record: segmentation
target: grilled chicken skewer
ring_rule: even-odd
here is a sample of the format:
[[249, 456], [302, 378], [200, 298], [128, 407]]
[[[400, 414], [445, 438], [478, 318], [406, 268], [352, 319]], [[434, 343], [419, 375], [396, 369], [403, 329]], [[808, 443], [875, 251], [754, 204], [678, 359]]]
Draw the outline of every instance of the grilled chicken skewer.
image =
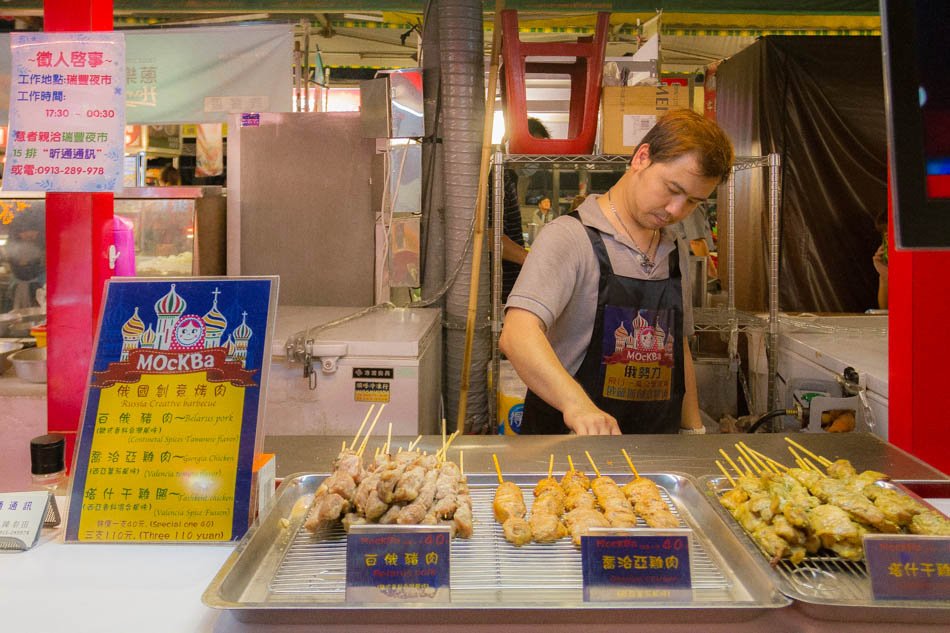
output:
[[525, 518], [526, 508], [522, 492], [518, 486], [512, 482], [503, 480], [497, 456], [493, 454], [493, 459], [499, 483], [493, 502], [493, 511], [495, 518], [502, 526], [505, 539], [517, 547], [530, 542], [532, 537], [531, 526]]

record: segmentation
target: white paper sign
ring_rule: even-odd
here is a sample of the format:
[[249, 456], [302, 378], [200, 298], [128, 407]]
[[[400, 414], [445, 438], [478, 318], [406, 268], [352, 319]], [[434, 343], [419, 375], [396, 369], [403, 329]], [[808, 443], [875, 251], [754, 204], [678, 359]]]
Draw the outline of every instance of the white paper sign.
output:
[[11, 75], [9, 137], [3, 183], [4, 189], [19, 191], [94, 192], [114, 191], [122, 187], [125, 111], [125, 42], [122, 33], [106, 32], [82, 33], [11, 33], [12, 70]]
[[623, 115], [622, 131], [623, 145], [630, 147], [638, 145], [647, 132], [656, 124], [657, 117], [654, 115]]
[[51, 496], [48, 492], [0, 493], [0, 549], [25, 550], [31, 548], [37, 540]]

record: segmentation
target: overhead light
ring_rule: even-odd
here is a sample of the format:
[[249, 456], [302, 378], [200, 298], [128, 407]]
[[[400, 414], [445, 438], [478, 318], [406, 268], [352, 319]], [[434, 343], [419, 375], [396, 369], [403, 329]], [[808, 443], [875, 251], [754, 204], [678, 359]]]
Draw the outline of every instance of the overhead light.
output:
[[374, 15], [369, 14], [355, 13], [344, 13], [343, 15], [344, 19], [359, 21], [368, 21], [381, 23], [384, 21], [382, 17]]

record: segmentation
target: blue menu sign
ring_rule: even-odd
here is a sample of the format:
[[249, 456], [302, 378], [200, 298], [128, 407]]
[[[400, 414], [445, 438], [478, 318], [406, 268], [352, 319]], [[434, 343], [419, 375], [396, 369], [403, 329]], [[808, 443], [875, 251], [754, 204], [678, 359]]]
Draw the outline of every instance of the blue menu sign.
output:
[[346, 602], [450, 602], [450, 548], [451, 534], [447, 526], [355, 525], [347, 535]]
[[615, 601], [686, 601], [692, 599], [689, 547], [691, 529], [658, 530], [642, 528], [593, 530], [582, 538], [583, 592], [585, 602]]
[[903, 535], [866, 535], [864, 539], [865, 555], [872, 585], [872, 592], [875, 599], [920, 600], [950, 600], [950, 538], [937, 536]]

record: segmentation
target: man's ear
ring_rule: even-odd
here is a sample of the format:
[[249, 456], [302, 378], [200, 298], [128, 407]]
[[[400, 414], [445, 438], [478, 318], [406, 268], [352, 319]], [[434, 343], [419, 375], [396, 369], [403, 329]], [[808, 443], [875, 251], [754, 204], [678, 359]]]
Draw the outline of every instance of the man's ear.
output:
[[649, 165], [650, 161], [650, 149], [648, 144], [641, 144], [635, 151], [631, 159], [630, 167], [636, 169], [640, 169]]

